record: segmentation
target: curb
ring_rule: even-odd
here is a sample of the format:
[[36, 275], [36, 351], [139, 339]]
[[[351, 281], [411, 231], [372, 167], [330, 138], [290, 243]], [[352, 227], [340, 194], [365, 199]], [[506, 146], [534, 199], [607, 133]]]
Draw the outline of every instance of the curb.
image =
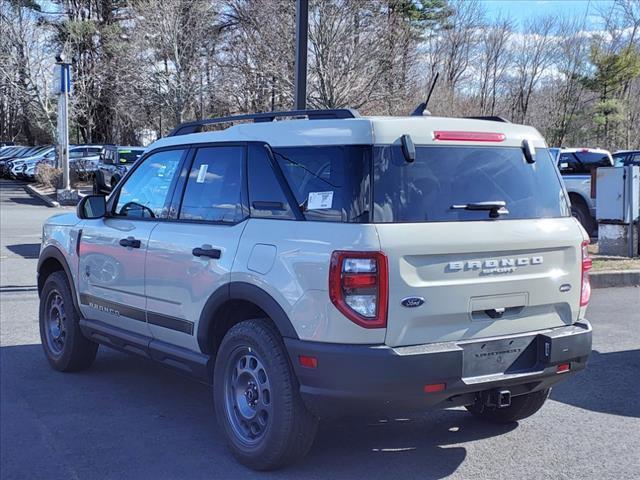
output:
[[609, 271], [591, 272], [589, 275], [591, 286], [595, 288], [624, 287], [631, 286], [640, 286], [640, 270], [613, 270]]
[[41, 192], [30, 184], [24, 185], [26, 191], [36, 197], [43, 201], [47, 206], [55, 208], [59, 208], [60, 206], [59, 202], [52, 200], [46, 195]]

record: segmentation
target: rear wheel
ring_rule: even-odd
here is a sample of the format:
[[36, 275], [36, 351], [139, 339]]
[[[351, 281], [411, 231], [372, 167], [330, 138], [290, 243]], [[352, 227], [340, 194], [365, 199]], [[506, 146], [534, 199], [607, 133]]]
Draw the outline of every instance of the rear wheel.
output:
[[466, 407], [469, 412], [476, 416], [492, 423], [496, 423], [501, 424], [514, 422], [528, 417], [536, 413], [544, 404], [549, 395], [551, 388], [517, 396], [511, 398], [511, 406], [502, 408], [492, 407], [480, 404], [471, 405]]
[[39, 322], [41, 339], [44, 351], [48, 361], [54, 369], [67, 372], [82, 370], [91, 366], [96, 356], [98, 345], [84, 337], [79, 326], [79, 316], [74, 305], [70, 288], [65, 273], [58, 271], [51, 274], [46, 280], [40, 296]]
[[592, 218], [589, 211], [588, 207], [580, 200], [576, 200], [572, 199], [571, 210], [572, 216], [576, 218], [581, 224], [588, 234], [591, 234], [594, 227]]
[[230, 449], [240, 463], [257, 470], [271, 470], [290, 464], [304, 457], [312, 445], [317, 428], [317, 419], [307, 410], [300, 397], [298, 384], [291, 367], [280, 336], [267, 321], [258, 319], [243, 321], [231, 328], [224, 337], [218, 351], [215, 365], [213, 394], [217, 419], [227, 439]]

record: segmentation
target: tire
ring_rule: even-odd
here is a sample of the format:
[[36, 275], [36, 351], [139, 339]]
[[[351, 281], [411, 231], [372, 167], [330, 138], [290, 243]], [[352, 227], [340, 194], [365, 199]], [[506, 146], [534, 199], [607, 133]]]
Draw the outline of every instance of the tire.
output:
[[544, 404], [549, 395], [551, 389], [545, 389], [531, 393], [512, 397], [510, 406], [505, 408], [489, 407], [484, 405], [478, 404], [471, 405], [466, 407], [469, 412], [482, 419], [492, 423], [502, 424], [515, 422], [528, 417], [536, 413]]
[[587, 206], [581, 203], [576, 202], [571, 204], [571, 210], [572, 216], [576, 218], [581, 224], [588, 234], [591, 234], [593, 227], [593, 221]]
[[299, 386], [290, 364], [281, 337], [267, 319], [254, 319], [238, 323], [227, 332], [222, 341], [215, 361], [213, 389], [214, 402], [217, 419], [233, 454], [240, 463], [255, 470], [273, 470], [293, 463], [304, 457], [312, 446], [317, 429], [318, 421], [305, 407], [299, 393]]
[[68, 372], [79, 371], [90, 367], [95, 359], [99, 345], [84, 337], [79, 326], [79, 316], [72, 299], [72, 294], [65, 273], [57, 271], [47, 277], [40, 296], [39, 320], [41, 340], [46, 357], [53, 368], [59, 371]]

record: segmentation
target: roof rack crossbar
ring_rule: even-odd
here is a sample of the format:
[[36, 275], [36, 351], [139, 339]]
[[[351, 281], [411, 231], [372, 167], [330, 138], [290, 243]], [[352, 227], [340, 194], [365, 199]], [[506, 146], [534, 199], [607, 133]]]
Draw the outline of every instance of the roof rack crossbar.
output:
[[511, 123], [510, 121], [502, 117], [498, 116], [467, 116], [462, 118], [470, 119], [483, 120], [500, 122], [507, 123]]
[[245, 114], [214, 118], [200, 120], [183, 123], [179, 125], [172, 131], [168, 135], [168, 137], [201, 132], [203, 126], [207, 125], [223, 123], [232, 123], [238, 121], [251, 120], [255, 123], [270, 122], [279, 117], [305, 117], [311, 120], [328, 119], [339, 119], [356, 118], [360, 116], [356, 110], [350, 109], [325, 109], [323, 110], [299, 110], [285, 111], [267, 112], [251, 114]]

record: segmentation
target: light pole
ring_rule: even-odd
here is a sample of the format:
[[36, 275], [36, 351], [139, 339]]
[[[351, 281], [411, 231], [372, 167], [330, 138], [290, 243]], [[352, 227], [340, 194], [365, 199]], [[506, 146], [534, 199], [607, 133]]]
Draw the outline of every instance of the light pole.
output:
[[308, 0], [296, 0], [296, 53], [295, 86], [295, 109], [303, 111], [306, 107], [307, 68], [308, 20]]
[[66, 61], [65, 53], [61, 53], [56, 56], [56, 62], [59, 76], [59, 80], [57, 88], [59, 96], [58, 111], [58, 135], [59, 153], [63, 174], [62, 190], [67, 192], [70, 191], [69, 160], [68, 99], [69, 92], [71, 87], [70, 62]]

